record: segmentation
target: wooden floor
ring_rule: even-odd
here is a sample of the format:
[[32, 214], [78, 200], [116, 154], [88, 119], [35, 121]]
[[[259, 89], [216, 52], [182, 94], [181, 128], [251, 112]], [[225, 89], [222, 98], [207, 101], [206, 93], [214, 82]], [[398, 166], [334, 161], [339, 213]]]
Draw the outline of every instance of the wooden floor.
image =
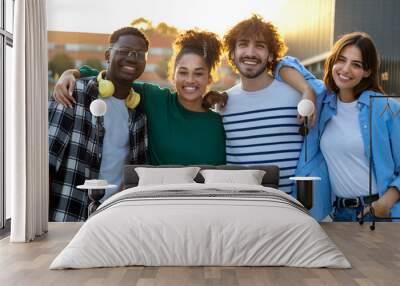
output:
[[321, 223], [324, 229], [344, 253], [354, 267], [348, 270], [328, 269], [312, 269], [281, 267], [132, 267], [77, 270], [48, 270], [50, 263], [68, 242], [80, 227], [79, 223], [50, 223], [48, 235], [27, 244], [10, 244], [7, 238], [0, 241], [0, 286], [35, 285], [75, 286], [98, 285], [134, 285], [141, 286], [164, 285], [168, 286], [191, 285], [225, 285], [229, 286], [240, 285], [252, 286], [271, 285], [378, 285], [386, 286], [400, 285], [400, 223], [378, 223], [375, 231], [369, 231], [369, 225], [361, 226], [355, 223]]

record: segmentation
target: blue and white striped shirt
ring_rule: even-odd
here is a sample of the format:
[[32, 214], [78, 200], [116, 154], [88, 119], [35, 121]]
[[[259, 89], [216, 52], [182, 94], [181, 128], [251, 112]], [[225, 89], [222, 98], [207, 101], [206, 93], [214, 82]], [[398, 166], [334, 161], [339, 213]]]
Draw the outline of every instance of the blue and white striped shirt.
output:
[[270, 85], [263, 89], [255, 92], [250, 92], [243, 90], [240, 83], [227, 91], [229, 98], [227, 106], [221, 113], [226, 134], [226, 146], [227, 164], [250, 165], [274, 164], [280, 167], [280, 190], [290, 193], [293, 182], [288, 179], [294, 175], [301, 149], [303, 140], [302, 136], [298, 132], [300, 126], [297, 117], [297, 105], [301, 98], [301, 95], [287, 84], [274, 80]]

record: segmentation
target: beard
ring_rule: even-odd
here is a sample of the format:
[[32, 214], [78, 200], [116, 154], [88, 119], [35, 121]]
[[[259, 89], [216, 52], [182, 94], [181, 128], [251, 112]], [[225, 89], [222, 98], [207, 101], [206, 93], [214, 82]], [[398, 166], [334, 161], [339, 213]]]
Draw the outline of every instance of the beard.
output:
[[[236, 59], [235, 62], [236, 67], [239, 71], [240, 75], [241, 75], [246, 78], [251, 79], [257, 78], [259, 76], [264, 73], [267, 69], [268, 65], [268, 61], [267, 61], [260, 66], [257, 70], [251, 71], [247, 71], [243, 68], [242, 68], [240, 64], [243, 60], [245, 60], [246, 58], [241, 58], [237, 61]], [[258, 58], [257, 60], [260, 62], [261, 62]], [[256, 58], [251, 58], [252, 59], [254, 60]], [[248, 59], [251, 59], [249, 58], [247, 58]]]

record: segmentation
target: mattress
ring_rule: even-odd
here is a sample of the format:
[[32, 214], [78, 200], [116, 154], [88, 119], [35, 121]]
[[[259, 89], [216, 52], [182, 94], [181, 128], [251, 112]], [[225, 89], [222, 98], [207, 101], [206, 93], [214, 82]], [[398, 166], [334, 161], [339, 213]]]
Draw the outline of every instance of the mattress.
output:
[[106, 200], [99, 208], [83, 225], [75, 236], [50, 265], [50, 269], [112, 267], [137, 265], [152, 266], [274, 266], [351, 268], [350, 264], [343, 254], [303, 206], [292, 197], [276, 189], [254, 185], [224, 184], [194, 184], [182, 184], [136, 187], [120, 192]]

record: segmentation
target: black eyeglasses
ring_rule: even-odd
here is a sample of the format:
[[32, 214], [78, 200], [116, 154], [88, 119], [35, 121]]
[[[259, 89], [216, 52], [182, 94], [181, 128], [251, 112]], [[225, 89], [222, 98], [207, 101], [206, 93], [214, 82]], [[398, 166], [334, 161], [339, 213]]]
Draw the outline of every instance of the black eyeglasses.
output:
[[138, 61], [144, 62], [145, 61], [147, 56], [147, 52], [141, 51], [132, 50], [126, 49], [120, 49], [111, 47], [110, 49], [114, 50], [116, 54], [125, 57], [133, 57]]

